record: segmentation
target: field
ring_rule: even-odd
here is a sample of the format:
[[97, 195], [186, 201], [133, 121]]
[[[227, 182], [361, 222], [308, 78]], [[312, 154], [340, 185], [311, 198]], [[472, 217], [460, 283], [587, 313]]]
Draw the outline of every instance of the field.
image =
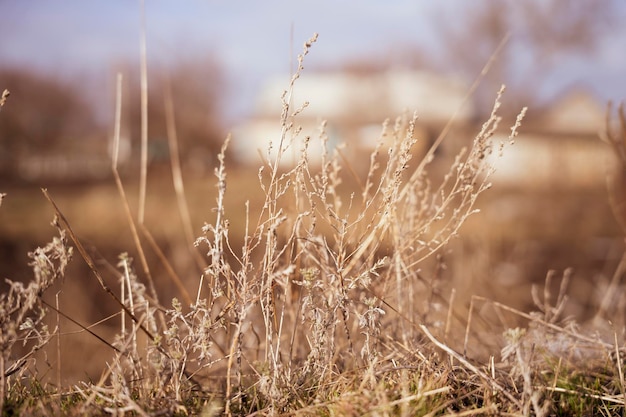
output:
[[[6, 185], [0, 213], [3, 254], [1, 275], [13, 279], [3, 286], [0, 345], [2, 415], [497, 415], [622, 415], [625, 407], [624, 355], [623, 237], [609, 202], [620, 203], [620, 189], [546, 190], [492, 189], [487, 154], [507, 151], [523, 123], [524, 109], [517, 120], [501, 120], [496, 111], [503, 97], [496, 97], [493, 115], [471, 135], [474, 139], [453, 155], [416, 152], [415, 118], [406, 115], [385, 125], [379, 144], [361, 170], [329, 148], [320, 164], [310, 164], [305, 147], [296, 166], [281, 166], [281, 154], [297, 135], [297, 112], [285, 95], [281, 137], [261, 170], [231, 167], [223, 152], [213, 177], [183, 179], [178, 166], [143, 171], [148, 181], [119, 177], [114, 164], [111, 180], [89, 185], [52, 185], [42, 192], [36, 185]], [[608, 137], [619, 155], [626, 131]], [[511, 132], [506, 143], [493, 141], [495, 132]], [[325, 143], [324, 129], [315, 140]]]

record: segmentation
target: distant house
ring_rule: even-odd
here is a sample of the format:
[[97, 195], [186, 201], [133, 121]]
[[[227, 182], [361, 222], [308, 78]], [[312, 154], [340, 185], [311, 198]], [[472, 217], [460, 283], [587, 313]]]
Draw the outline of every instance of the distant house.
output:
[[[456, 114], [455, 122], [460, 125], [469, 123], [475, 115], [471, 102], [463, 102], [469, 86], [459, 80], [428, 72], [396, 71], [363, 75], [339, 72], [304, 74], [297, 80], [292, 98], [291, 113], [306, 101], [310, 105], [294, 120], [294, 127], [302, 127], [302, 132], [296, 137], [286, 153], [286, 162], [292, 163], [299, 157], [305, 135], [312, 138], [309, 151], [310, 160], [317, 162], [321, 154], [321, 148], [317, 139], [322, 121], [327, 121], [326, 130], [329, 148], [344, 142], [348, 147], [347, 152], [352, 154], [361, 150], [371, 150], [380, 135], [383, 121], [388, 118], [394, 119], [407, 111], [411, 117], [414, 111], [418, 114], [419, 136], [426, 138], [433, 132], [437, 132]], [[238, 158], [247, 163], [258, 163], [260, 159], [259, 152], [265, 157], [270, 141], [275, 152], [281, 139], [281, 128], [280, 117], [282, 110], [281, 96], [288, 86], [289, 78], [284, 77], [271, 80], [265, 85], [259, 96], [255, 113], [251, 118], [234, 130], [233, 147]], [[292, 140], [294, 129], [287, 133], [285, 141]]]
[[605, 106], [588, 93], [580, 90], [574, 90], [560, 98], [543, 110], [534, 112], [522, 125], [520, 133], [513, 146], [507, 149], [502, 157], [492, 157], [492, 161], [496, 168], [496, 172], [492, 178], [495, 183], [512, 186], [543, 188], [555, 187], [562, 188], [576, 188], [596, 186], [603, 183], [612, 167], [613, 157], [608, 146], [600, 141], [598, 135], [605, 127]]
[[544, 130], [548, 133], [557, 135], [574, 136], [596, 136], [604, 128], [606, 113], [606, 106], [602, 104], [589, 93], [582, 90], [573, 90], [556, 101], [547, 109], [542, 117], [536, 120], [541, 126], [535, 126], [534, 130]]

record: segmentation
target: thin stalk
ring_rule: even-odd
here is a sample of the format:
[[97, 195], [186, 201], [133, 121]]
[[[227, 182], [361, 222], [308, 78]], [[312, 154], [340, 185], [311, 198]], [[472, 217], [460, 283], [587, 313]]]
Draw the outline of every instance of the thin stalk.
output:
[[141, 25], [140, 48], [141, 61], [140, 66], [141, 118], [141, 154], [140, 177], [139, 201], [138, 214], [138, 220], [139, 224], [144, 224], [147, 177], [148, 147], [148, 91], [146, 34], [145, 13], [145, 4], [144, 0], [140, 0], [141, 10]]
[[205, 270], [207, 266], [204, 259], [193, 244], [194, 238], [192, 223], [188, 204], [186, 199], [179, 152], [175, 115], [171, 85], [168, 79], [165, 95], [165, 118], [170, 154], [171, 169], [174, 188], [175, 190], [179, 212], [183, 226], [183, 231], [189, 246], [190, 251], [198, 267], [201, 271]]

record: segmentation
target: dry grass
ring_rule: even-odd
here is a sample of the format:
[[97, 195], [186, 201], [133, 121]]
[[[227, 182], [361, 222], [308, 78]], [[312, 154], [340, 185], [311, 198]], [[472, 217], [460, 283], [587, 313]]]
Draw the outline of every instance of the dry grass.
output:
[[[415, 116], [384, 122], [378, 147], [372, 152], [368, 172], [363, 178], [335, 150], [327, 149], [319, 166], [311, 166], [306, 152], [310, 141], [320, 140], [326, 150], [327, 136], [322, 123], [317, 138], [304, 138], [299, 163], [288, 169], [281, 168], [281, 158], [303, 135], [296, 120], [306, 106], [292, 103], [291, 96], [314, 38], [306, 42], [291, 82], [283, 95], [282, 132], [256, 175], [263, 202], [255, 208], [244, 202], [244, 220], [227, 210], [228, 183], [225, 140], [215, 173], [217, 194], [213, 215], [190, 251], [200, 250], [205, 256], [194, 259], [203, 270], [192, 292], [180, 287], [181, 300], [159, 300], [151, 270], [167, 269], [173, 281], [179, 280], [165, 257], [151, 265], [143, 254], [147, 250], [160, 251], [144, 223], [145, 183], [140, 184], [140, 212], [135, 221], [114, 161], [112, 168], [139, 258], [138, 264], [125, 253], [120, 256], [114, 283], [107, 279], [50, 193], [44, 191], [56, 213], [59, 237], [31, 254], [34, 279], [28, 286], [9, 282], [10, 290], [1, 296], [1, 406], [3, 415], [125, 415], [429, 415], [616, 415], [624, 412], [623, 348], [616, 329], [623, 324], [623, 306], [605, 302], [599, 311], [597, 330], [611, 318], [616, 326], [607, 340], [580, 330], [572, 319], [563, 318], [569, 274], [562, 275], [557, 295], [552, 293], [554, 274], [548, 274], [544, 291], [533, 291], [537, 312], [527, 313], [482, 297], [473, 297], [468, 313], [459, 319], [454, 293], [446, 300], [434, 282], [446, 264], [441, 255], [475, 209], [477, 198], [490, 188], [487, 154], [503, 152], [508, 144], [491, 141], [500, 123], [501, 90], [491, 115], [470, 145], [459, 153], [440, 182], [429, 174], [434, 148], [420, 160], [413, 160]], [[46, 289], [63, 277], [72, 252], [68, 238], [118, 313], [112, 317], [119, 323], [116, 336], [107, 339], [63, 313], [64, 307], [47, 301]], [[71, 321], [112, 352], [99, 379], [62, 388], [60, 379], [48, 384], [35, 366], [35, 352], [44, 349], [50, 358], [60, 353], [61, 323]], [[189, 235], [190, 221], [179, 166], [173, 161], [176, 200]], [[526, 324], [522, 327], [489, 327], [480, 311], [488, 308], [501, 324], [513, 315]], [[617, 150], [622, 150], [625, 128], [606, 136]], [[170, 145], [176, 147], [174, 119], [169, 111]], [[621, 265], [610, 287], [612, 292], [621, 289]], [[512, 124], [510, 142], [514, 140], [525, 110]], [[496, 344], [502, 352], [489, 350]]]

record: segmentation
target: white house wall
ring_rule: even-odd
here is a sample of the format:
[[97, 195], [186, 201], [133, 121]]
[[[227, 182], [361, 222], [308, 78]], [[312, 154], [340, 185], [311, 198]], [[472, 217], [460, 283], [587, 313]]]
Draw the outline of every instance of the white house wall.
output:
[[441, 125], [446, 123], [458, 110], [456, 122], [467, 123], [473, 115], [474, 109], [471, 101], [463, 103], [468, 90], [467, 85], [457, 79], [439, 76], [435, 74], [424, 72], [404, 72], [399, 71], [386, 74], [386, 79], [389, 109], [393, 114], [400, 114], [407, 110], [411, 112], [416, 111], [421, 123]]
[[[306, 101], [310, 104], [296, 119], [296, 124], [302, 125], [304, 130], [301, 136], [317, 137], [319, 124], [325, 119], [331, 128], [336, 127], [335, 131], [329, 132], [331, 148], [337, 143], [349, 140], [359, 142], [348, 144], [353, 148], [366, 148], [376, 141], [359, 135], [366, 130], [370, 133], [373, 125], [380, 126], [386, 118], [395, 118], [406, 112], [418, 114], [420, 127], [425, 129], [431, 126], [439, 128], [460, 109], [455, 120], [460, 123], [467, 123], [475, 111], [469, 102], [461, 106], [468, 88], [457, 80], [429, 73], [409, 71], [393, 71], [373, 75], [355, 75], [344, 73], [332, 73], [304, 74], [296, 82], [291, 100], [292, 112]], [[256, 113], [252, 118], [235, 130], [235, 143], [239, 142], [235, 149], [240, 159], [246, 162], [259, 161], [258, 149], [266, 150], [270, 139], [275, 143], [280, 139], [280, 115], [282, 111], [281, 95], [288, 86], [289, 77], [280, 77], [269, 81], [259, 96]], [[313, 161], [321, 155], [314, 139], [309, 153]], [[303, 142], [297, 142], [290, 151], [293, 160], [298, 157]]]
[[[554, 187], [566, 188], [589, 187], [603, 185], [614, 163], [613, 156], [607, 146], [598, 140], [589, 139], [585, 140], [536, 135], [519, 135], [513, 146], [508, 146], [500, 158], [496, 153], [489, 156], [489, 161], [496, 169], [490, 181], [499, 186], [507, 186], [540, 189]], [[508, 138], [495, 138], [495, 143], [502, 139], [506, 144]]]
[[[233, 131], [232, 148], [241, 162], [253, 165], [274, 161], [280, 144], [282, 133], [280, 119], [260, 119], [252, 120]], [[283, 152], [281, 159], [281, 166], [293, 166], [299, 161], [304, 147], [304, 142], [306, 135], [311, 138], [308, 145], [307, 153], [309, 161], [314, 164], [320, 162], [323, 149], [320, 138], [320, 130], [321, 122], [305, 121], [304, 125], [300, 123], [302, 130], [297, 136], [294, 129], [288, 131], [283, 142]], [[335, 135], [330, 126], [327, 133], [331, 139], [328, 144], [329, 152], [336, 146]]]

